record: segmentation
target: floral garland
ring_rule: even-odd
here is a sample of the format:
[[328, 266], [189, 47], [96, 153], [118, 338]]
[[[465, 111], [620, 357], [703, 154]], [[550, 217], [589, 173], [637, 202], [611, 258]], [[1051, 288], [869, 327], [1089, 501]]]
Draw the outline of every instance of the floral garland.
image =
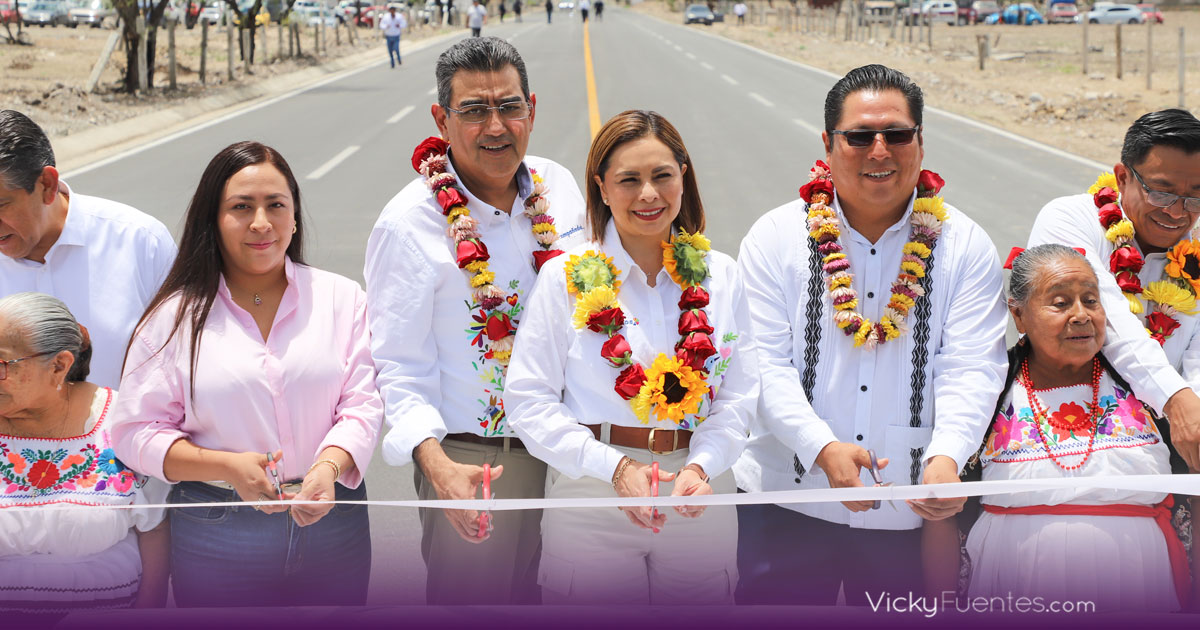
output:
[[[436, 137], [430, 137], [419, 144], [413, 153], [412, 162], [414, 169], [426, 178], [426, 183], [433, 192], [448, 222], [447, 234], [454, 242], [456, 260], [459, 267], [471, 274], [469, 281], [473, 297], [484, 312], [484, 331], [488, 338], [491, 355], [502, 367], [508, 367], [517, 325], [511, 318], [507, 310], [499, 310], [508, 304], [505, 291], [494, 284], [495, 274], [489, 267], [490, 255], [477, 230], [478, 222], [470, 216], [466, 197], [453, 174], [448, 171], [448, 142]], [[532, 193], [524, 200], [524, 213], [531, 221], [531, 229], [541, 249], [532, 251], [534, 269], [539, 271], [544, 262], [564, 252], [552, 248], [558, 237], [553, 217], [549, 215], [548, 189], [542, 177], [530, 168], [533, 185]]]
[[906, 317], [918, 299], [926, 294], [919, 280], [926, 275], [928, 261], [947, 217], [942, 198], [935, 195], [944, 185], [944, 180], [930, 170], [921, 171], [917, 186], [918, 192], [910, 219], [911, 226], [908, 240], [903, 247], [899, 274], [891, 286], [890, 298], [878, 323], [872, 322], [858, 311], [858, 295], [852, 287], [853, 275], [850, 271], [850, 263], [838, 240], [841, 234], [839, 221], [834, 210], [829, 205], [833, 198], [834, 186], [829, 166], [818, 160], [810, 172], [810, 182], [800, 189], [799, 194], [808, 204], [807, 225], [810, 237], [817, 241], [828, 293], [834, 306], [833, 321], [848, 336], [853, 336], [855, 347], [862, 346], [869, 350], [880, 344], [899, 338], [907, 331]]
[[629, 343], [620, 332], [624, 325], [625, 315], [618, 301], [620, 271], [609, 256], [590, 250], [581, 255], [572, 255], [565, 266], [568, 292], [577, 296], [573, 319], [575, 327], [605, 334], [608, 338], [601, 348], [601, 354], [613, 367], [623, 368], [617, 377], [614, 389], [623, 400], [628, 400], [635, 415], [641, 422], [648, 423], [652, 413], [657, 421], [670, 420], [685, 430], [692, 428], [685, 416], [697, 413], [705, 395], [709, 394], [708, 373], [704, 366], [708, 358], [717, 352], [710, 336], [714, 331], [705, 309], [710, 302], [709, 294], [701, 285], [710, 276], [706, 258], [712, 244], [701, 233], [691, 234], [682, 231], [663, 244], [663, 266], [683, 291], [678, 304], [681, 311], [677, 329], [680, 336], [673, 357], [660, 352], [648, 369], [634, 361]]
[[1139, 276], [1145, 262], [1134, 243], [1135, 233], [1133, 223], [1125, 217], [1119, 203], [1119, 189], [1115, 174], [1104, 172], [1088, 190], [1097, 208], [1100, 224], [1105, 230], [1105, 238], [1115, 246], [1109, 258], [1110, 269], [1129, 303], [1131, 312], [1139, 315], [1145, 311], [1137, 295], [1145, 296], [1151, 312], [1146, 316], [1145, 326], [1151, 337], [1163, 345], [1180, 325], [1177, 318], [1180, 313], [1191, 315], [1197, 312], [1196, 298], [1200, 291], [1200, 240], [1183, 240], [1167, 252], [1168, 262], [1164, 270], [1165, 279], [1151, 283], [1143, 289]]

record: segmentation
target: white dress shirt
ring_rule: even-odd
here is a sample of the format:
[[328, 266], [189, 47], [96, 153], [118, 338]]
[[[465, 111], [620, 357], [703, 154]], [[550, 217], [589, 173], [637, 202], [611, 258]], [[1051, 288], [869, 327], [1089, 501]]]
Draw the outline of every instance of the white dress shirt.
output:
[[88, 382], [115, 389], [119, 385], [122, 361], [134, 327], [165, 278], [174, 260], [176, 248], [168, 229], [156, 219], [125, 204], [72, 192], [65, 181], [60, 181], [60, 187], [69, 197], [68, 213], [60, 236], [45, 256], [46, 263], [0, 256], [0, 297], [30, 291], [52, 295], [65, 303], [77, 321], [87, 327], [93, 346]]
[[398, 12], [393, 16], [390, 11], [383, 15], [379, 23], [379, 27], [383, 32], [385, 36], [400, 36], [407, 25], [407, 21], [403, 13]]
[[[1127, 380], [1139, 398], [1160, 411], [1172, 395], [1189, 385], [1200, 392], [1200, 317], [1180, 314], [1174, 318], [1181, 324], [1162, 347], [1146, 331], [1144, 321], [1148, 311], [1139, 316], [1131, 313], [1129, 303], [1117, 284], [1108, 264], [1114, 246], [1105, 236], [1092, 195], [1080, 194], [1051, 200], [1038, 214], [1031, 231], [1028, 248], [1051, 242], [1084, 249], [1085, 255], [1098, 277], [1107, 321], [1104, 354], [1119, 374]], [[1145, 263], [1139, 275], [1143, 288], [1156, 281], [1164, 279], [1164, 270], [1168, 261], [1164, 253], [1144, 254], [1135, 239], [1133, 245], [1144, 257]]]
[[[587, 475], [609, 483], [624, 453], [598, 439], [583, 425], [605, 423], [633, 427], [680, 428], [669, 420], [640, 421], [614, 388], [619, 371], [600, 355], [607, 336], [585, 328], [577, 330], [572, 323], [576, 298], [567, 292], [564, 265], [570, 255], [598, 249], [612, 257], [621, 281], [618, 299], [627, 319], [621, 332], [630, 344], [633, 359], [647, 369], [661, 352], [674, 357], [682, 291], [664, 268], [659, 271], [651, 288], [645, 274], [624, 250], [614, 225], [610, 220], [603, 245], [585, 243], [546, 264], [533, 293], [514, 351], [505, 398], [511, 425], [532, 454], [572, 479]], [[742, 452], [758, 395], [758, 381], [748, 307], [734, 260], [715, 250], [707, 257], [712, 278], [704, 284], [712, 300], [705, 310], [714, 331], [710, 336], [718, 352], [706, 361], [713, 398], [705, 397], [696, 413], [684, 418], [694, 427], [687, 464], [697, 463], [711, 478], [726, 472]]]
[[[885, 481], [901, 485], [920, 484], [925, 463], [937, 454], [951, 457], [960, 469], [979, 447], [1002, 387], [1007, 365], [1004, 343], [1007, 317], [1002, 298], [1002, 275], [995, 247], [984, 231], [959, 211], [946, 204], [947, 218], [930, 260], [927, 293], [908, 313], [909, 332], [872, 350], [857, 347], [835, 324], [819, 258], [808, 235], [805, 203], [799, 199], [763, 215], [742, 242], [739, 264], [750, 302], [762, 379], [762, 396], [748, 447], [735, 467], [740, 487], [750, 492], [830, 487], [825, 473], [813, 463], [826, 444], [837, 441], [861, 446], [891, 460], [881, 473]], [[843, 229], [839, 240], [851, 264], [861, 314], [875, 322], [890, 298], [890, 288], [898, 273], [902, 247], [908, 241], [913, 195], [904, 216], [873, 244], [849, 225], [836, 198], [833, 206]], [[900, 530], [919, 527], [922, 520], [905, 504], [854, 514], [838, 502], [783, 506], [814, 517], [859, 528]], [[864, 485], [874, 485], [866, 469], [860, 474]]]
[[[385, 418], [389, 429], [383, 441], [383, 458], [397, 467], [411, 461], [413, 449], [430, 436], [440, 440], [450, 433], [469, 433], [491, 437], [509, 436], [503, 416], [504, 369], [488, 356], [488, 343], [475, 318], [483, 312], [473, 299], [468, 274], [457, 266], [453, 240], [446, 235], [447, 221], [423, 177], [416, 178], [386, 205], [368, 240], [365, 270], [373, 354], [378, 372], [377, 381], [385, 407]], [[517, 175], [519, 193], [507, 213], [484, 203], [463, 187], [468, 207], [490, 255], [489, 269], [496, 274], [494, 284], [508, 292], [512, 319], [519, 324], [524, 319], [525, 299], [536, 278], [531, 252], [541, 249], [533, 235], [529, 218], [524, 215], [524, 198], [533, 190], [528, 168], [536, 170], [548, 186], [547, 196], [559, 239], [554, 247], [563, 251], [584, 240], [584, 201], [574, 178], [567, 169], [547, 159], [527, 156]]]
[[472, 5], [467, 12], [469, 28], [482, 28], [484, 18], [487, 14], [487, 9], [481, 5]]

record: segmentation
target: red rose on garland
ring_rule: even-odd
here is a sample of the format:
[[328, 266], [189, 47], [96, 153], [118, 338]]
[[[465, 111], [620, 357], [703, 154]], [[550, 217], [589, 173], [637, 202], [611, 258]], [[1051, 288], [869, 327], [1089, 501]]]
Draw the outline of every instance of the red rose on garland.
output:
[[587, 323], [588, 329], [594, 332], [602, 332], [608, 335], [612, 335], [624, 325], [624, 314], [622, 309], [618, 308], [608, 308], [589, 316]]
[[1107, 229], [1118, 222], [1123, 218], [1123, 214], [1119, 205], [1115, 203], [1107, 203], [1099, 208], [1099, 218], [1102, 226]]
[[34, 488], [43, 489], [53, 486], [60, 478], [58, 467], [49, 461], [44, 459], [36, 461], [31, 467], [27, 479]]
[[709, 295], [703, 287], [696, 285], [688, 288], [684, 290], [677, 306], [682, 310], [705, 308], [708, 305], [710, 300]]
[[1146, 327], [1151, 333], [1151, 337], [1158, 341], [1160, 345], [1164, 344], [1166, 339], [1181, 325], [1178, 322], [1161, 312], [1156, 311], [1147, 316]]
[[564, 253], [563, 250], [555, 249], [550, 250], [537, 250], [532, 252], [535, 270], [540, 272], [541, 267], [548, 261], [553, 258]]
[[927, 170], [922, 170], [917, 183], [918, 197], [929, 197], [937, 194], [945, 184], [944, 180], [935, 172]]
[[487, 336], [489, 340], [496, 340], [504, 338], [514, 333], [516, 329], [507, 313], [501, 313], [493, 312], [489, 314], [485, 330]]
[[618, 367], [632, 363], [631, 354], [631, 348], [626, 339], [620, 334], [616, 334], [609, 338], [603, 345], [601, 349], [601, 356], [606, 359], [614, 366]]
[[1133, 273], [1127, 272], [1120, 272], [1115, 277], [1117, 283], [1122, 291], [1128, 293], [1137, 294], [1141, 293], [1143, 289], [1138, 276]]
[[418, 145], [414, 151], [412, 158], [412, 165], [414, 169], [419, 172], [421, 163], [433, 155], [445, 154], [448, 149], [448, 143], [440, 138], [436, 137], [429, 137]]
[[714, 330], [709, 323], [705, 312], [697, 309], [694, 309], [682, 312], [678, 324], [678, 334], [682, 336], [692, 333], [700, 332], [706, 334], [712, 334]]
[[451, 209], [457, 206], [467, 206], [467, 201], [464, 195], [455, 187], [443, 187], [437, 191], [437, 201], [443, 210], [443, 214], [448, 214]]
[[1111, 273], [1130, 272], [1135, 274], [1140, 271], [1144, 264], [1144, 260], [1140, 253], [1132, 247], [1121, 247], [1113, 252], [1110, 258], [1110, 269]]
[[695, 370], [699, 371], [703, 369], [704, 364], [708, 358], [717, 352], [708, 334], [702, 333], [691, 333], [676, 346], [676, 357]]
[[624, 400], [629, 400], [638, 394], [642, 385], [645, 381], [645, 376], [644, 371], [641, 365], [635, 363], [622, 370], [618, 375], [614, 389]]
[[1094, 203], [1097, 207], [1103, 209], [1104, 205], [1115, 203], [1119, 197], [1118, 193], [1109, 187], [1105, 186], [1093, 195]]
[[485, 244], [481, 241], [477, 239], [467, 239], [459, 242], [456, 248], [456, 257], [458, 266], [460, 269], [473, 262], [489, 260], [490, 256]]
[[813, 195], [819, 193], [823, 193], [832, 196], [834, 190], [834, 186], [831, 179], [821, 178], [817, 178], [802, 186], [799, 190], [799, 196], [805, 201], [811, 204]]

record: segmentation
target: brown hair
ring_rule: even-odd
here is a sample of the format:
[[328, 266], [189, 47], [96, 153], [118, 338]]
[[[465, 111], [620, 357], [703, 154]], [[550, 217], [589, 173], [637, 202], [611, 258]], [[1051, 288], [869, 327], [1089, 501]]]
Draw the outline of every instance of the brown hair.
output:
[[691, 232], [702, 232], [705, 227], [704, 210], [697, 183], [695, 169], [681, 137], [675, 127], [657, 112], [645, 110], [628, 110], [613, 117], [600, 129], [592, 143], [589, 153], [585, 172], [587, 217], [588, 228], [592, 239], [602, 243], [606, 226], [612, 217], [611, 211], [603, 202], [596, 175], [603, 181], [611, 154], [623, 144], [649, 136], [654, 136], [671, 150], [675, 160], [681, 167], [686, 166], [683, 176], [683, 192], [679, 214], [675, 220], [675, 227]]

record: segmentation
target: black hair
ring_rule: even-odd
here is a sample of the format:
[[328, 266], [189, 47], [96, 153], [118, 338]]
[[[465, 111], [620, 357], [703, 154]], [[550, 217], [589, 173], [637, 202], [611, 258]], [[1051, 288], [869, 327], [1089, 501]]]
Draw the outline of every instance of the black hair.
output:
[[442, 52], [437, 61], [435, 71], [437, 86], [438, 104], [445, 108], [451, 105], [452, 78], [460, 71], [497, 72], [510, 65], [518, 71], [522, 93], [527, 102], [530, 97], [527, 71], [523, 59], [515, 47], [503, 39], [496, 37], [476, 37], [462, 40]]
[[853, 69], [835, 83], [828, 93], [825, 100], [824, 121], [826, 132], [834, 130], [842, 117], [845, 100], [852, 94], [864, 90], [876, 91], [897, 90], [903, 94], [908, 104], [909, 113], [917, 127], [923, 122], [923, 91], [908, 76], [897, 70], [878, 64], [871, 64]]
[[1187, 111], [1180, 109], [1166, 109], [1145, 114], [1136, 120], [1129, 128], [1126, 133], [1120, 157], [1122, 163], [1136, 168], [1144, 161], [1150, 151], [1157, 146], [1167, 146], [1177, 148], [1189, 154], [1200, 152], [1200, 120]]
[[43, 130], [27, 116], [14, 110], [1, 110], [0, 115], [0, 178], [6, 187], [22, 189], [32, 194], [37, 182], [46, 166], [55, 166], [55, 156], [49, 140]]

